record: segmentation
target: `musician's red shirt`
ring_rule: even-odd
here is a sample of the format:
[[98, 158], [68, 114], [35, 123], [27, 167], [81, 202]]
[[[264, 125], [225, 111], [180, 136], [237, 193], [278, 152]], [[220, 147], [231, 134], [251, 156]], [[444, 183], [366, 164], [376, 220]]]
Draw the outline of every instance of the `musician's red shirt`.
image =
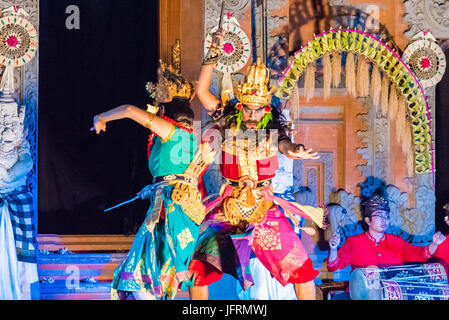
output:
[[408, 243], [400, 237], [392, 234], [385, 234], [376, 245], [376, 239], [371, 236], [367, 231], [361, 234], [347, 238], [344, 244], [338, 251], [337, 259], [327, 264], [328, 271], [331, 272], [344, 268], [351, 264], [352, 270], [367, 267], [371, 265], [382, 266], [400, 265], [406, 262], [423, 262], [429, 259], [431, 256], [427, 246], [415, 246]]

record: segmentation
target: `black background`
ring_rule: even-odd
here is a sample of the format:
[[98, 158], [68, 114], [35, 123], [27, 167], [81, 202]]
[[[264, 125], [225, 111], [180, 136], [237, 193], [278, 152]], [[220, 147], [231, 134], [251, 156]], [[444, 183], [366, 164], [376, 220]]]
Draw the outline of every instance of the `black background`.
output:
[[[441, 81], [437, 84], [436, 91], [435, 125], [436, 133], [436, 172], [435, 176], [436, 196], [436, 206], [435, 210], [436, 214], [436, 229], [441, 231], [445, 234], [449, 233], [449, 227], [445, 224], [443, 220], [445, 213], [443, 206], [447, 203], [449, 203], [449, 71], [446, 67], [446, 71]], [[449, 61], [449, 49], [445, 50], [446, 60]]]
[[[148, 170], [146, 154], [148, 131], [131, 120], [125, 119], [108, 123], [107, 131], [98, 135], [90, 131], [94, 115], [124, 103], [129, 103], [144, 108], [149, 99], [144, 86], [147, 81], [155, 81], [159, 47], [158, 1], [138, 0], [40, 0], [39, 84], [38, 185], [39, 198], [38, 229], [39, 234], [53, 233], [58, 234], [87, 234], [134, 233], [144, 218], [147, 204], [140, 200], [107, 213], [103, 213], [104, 209], [134, 196], [140, 189], [152, 180]], [[70, 15], [65, 12], [68, 5], [76, 5], [80, 10], [80, 29], [66, 29], [66, 20]]]

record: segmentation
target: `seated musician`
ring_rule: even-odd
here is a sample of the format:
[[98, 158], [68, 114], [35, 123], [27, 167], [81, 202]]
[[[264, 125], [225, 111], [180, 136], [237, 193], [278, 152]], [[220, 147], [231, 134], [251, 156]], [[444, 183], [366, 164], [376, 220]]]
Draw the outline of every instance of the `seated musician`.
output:
[[[437, 248], [445, 239], [444, 235], [440, 232], [434, 233], [432, 243], [427, 246], [415, 246], [408, 243], [400, 237], [392, 234], [384, 233], [390, 224], [390, 208], [387, 200], [380, 196], [376, 195], [361, 203], [361, 207], [366, 225], [368, 226], [368, 230], [361, 234], [346, 238], [345, 242], [339, 250], [337, 250], [340, 240], [340, 235], [338, 229], [329, 240], [330, 251], [327, 261], [327, 270], [331, 272], [341, 269], [351, 265], [352, 269], [363, 268], [373, 265], [378, 267], [385, 266], [400, 265], [406, 262], [424, 262], [433, 256]], [[336, 299], [348, 299], [350, 294], [346, 293], [346, 295], [342, 295]]]

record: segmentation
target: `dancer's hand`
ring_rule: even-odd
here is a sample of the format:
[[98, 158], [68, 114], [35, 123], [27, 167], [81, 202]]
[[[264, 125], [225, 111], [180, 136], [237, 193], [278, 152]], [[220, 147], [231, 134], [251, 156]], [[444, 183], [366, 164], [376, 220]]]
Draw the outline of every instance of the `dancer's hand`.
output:
[[226, 32], [224, 31], [226, 30], [220, 29], [222, 30], [218, 30], [213, 33], [212, 34], [212, 40], [211, 38], [212, 43], [215, 43], [220, 49], [222, 46], [224, 37]]
[[94, 131], [96, 131], [96, 134], [98, 134], [102, 131], [106, 132], [106, 122], [100, 115], [96, 115], [94, 118], [94, 126], [89, 130]]
[[149, 199], [151, 195], [151, 193], [153, 189], [153, 185], [151, 184], [146, 186], [141, 190], [141, 191], [137, 193], [138, 197], [139, 195], [141, 199]]
[[294, 150], [288, 150], [288, 154], [293, 157], [299, 159], [318, 159], [321, 157], [319, 157], [317, 152], [312, 152], [312, 148], [305, 150], [304, 146], [300, 144], [296, 145], [295, 144]]
[[339, 244], [340, 244], [340, 234], [337, 230], [337, 232], [335, 232], [329, 240], [329, 245], [330, 249], [337, 249]]
[[222, 46], [224, 36], [224, 32], [222, 29], [221, 31], [217, 31], [213, 33], [212, 34], [211, 44], [209, 49], [203, 61], [203, 66], [206, 65], [215, 65], [220, 59], [222, 54], [222, 50], [223, 44]]

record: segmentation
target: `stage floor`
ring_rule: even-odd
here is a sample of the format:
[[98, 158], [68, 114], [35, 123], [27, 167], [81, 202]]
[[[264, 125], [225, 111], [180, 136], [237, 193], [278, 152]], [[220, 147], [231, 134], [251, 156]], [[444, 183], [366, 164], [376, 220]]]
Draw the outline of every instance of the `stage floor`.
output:
[[[42, 234], [38, 237], [39, 250], [38, 263], [40, 281], [38, 292], [34, 292], [33, 299], [48, 300], [111, 300], [110, 288], [114, 269], [125, 259], [134, 239], [134, 235], [127, 236], [123, 235], [66, 235]], [[175, 300], [184, 300], [189, 299], [188, 291], [180, 291]]]
[[[38, 261], [40, 285], [32, 287], [32, 299], [41, 300], [111, 300], [111, 282], [113, 278], [113, 272], [126, 257], [134, 239], [134, 235], [70, 235], [38, 234], [39, 254]], [[232, 276], [224, 274], [222, 278], [209, 286], [209, 300], [239, 300], [240, 285]], [[317, 270], [322, 269], [322, 264], [327, 255], [310, 255]], [[179, 291], [175, 300], [189, 300], [189, 295], [187, 291]], [[323, 299], [321, 292], [319, 299]], [[338, 273], [333, 275], [338, 278]]]

